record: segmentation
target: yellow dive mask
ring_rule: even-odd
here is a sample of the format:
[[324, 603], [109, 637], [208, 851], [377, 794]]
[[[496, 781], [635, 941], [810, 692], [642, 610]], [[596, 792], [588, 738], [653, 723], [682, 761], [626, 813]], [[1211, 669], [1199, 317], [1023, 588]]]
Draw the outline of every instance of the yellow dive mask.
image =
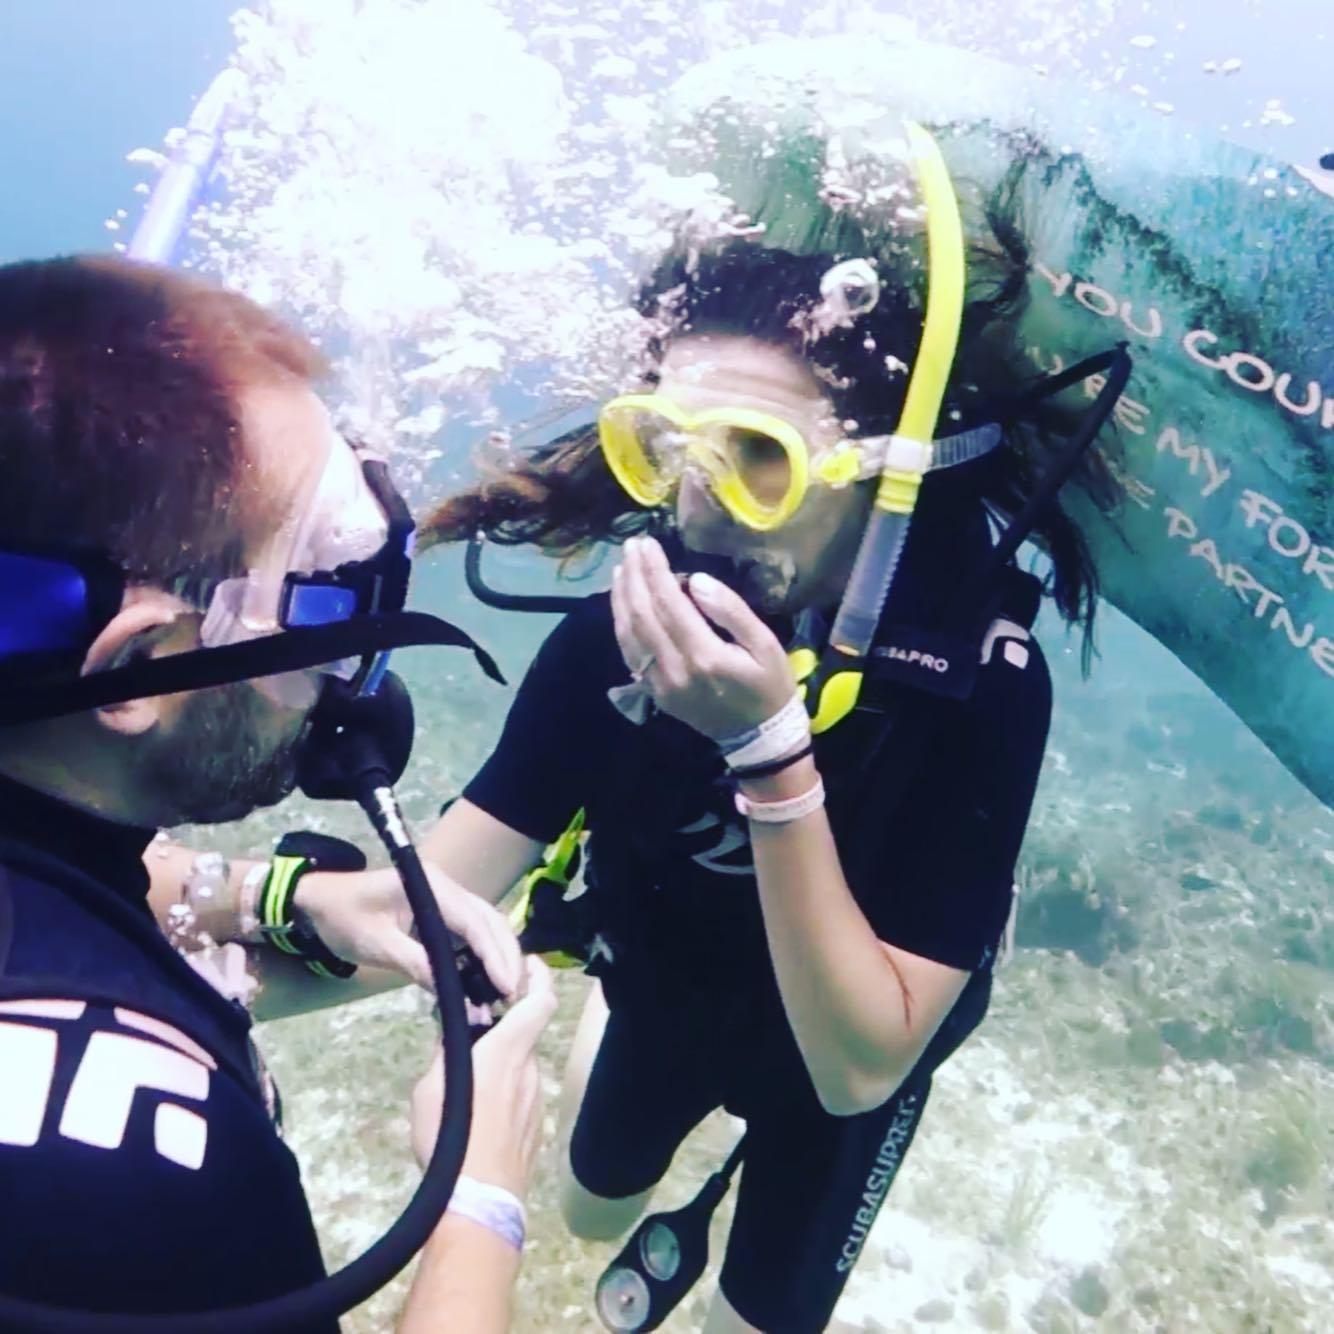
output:
[[[972, 449], [949, 449], [947, 441], [932, 439], [953, 360], [962, 312], [965, 262], [957, 202], [936, 143], [918, 124], [905, 126], [927, 212], [928, 252], [928, 294], [923, 336], [909, 380], [899, 429], [893, 434], [849, 440], [823, 404], [803, 424], [744, 393], [715, 405], [692, 385], [687, 406], [661, 392], [622, 395], [604, 405], [597, 426], [604, 458], [622, 488], [635, 502], [650, 509], [668, 503], [688, 468], [700, 470], [723, 509], [738, 523], [758, 533], [778, 529], [798, 511], [812, 483], [838, 487], [874, 477], [881, 478], [876, 507], [907, 518], [915, 507], [919, 485], [926, 471], [975, 455]], [[864, 311], [876, 301], [864, 289], [876, 286], [873, 268], [856, 259], [837, 266], [825, 278], [855, 267], [856, 302]], [[871, 595], [882, 604], [887, 580]]]
[[891, 436], [847, 440], [827, 416], [801, 425], [764, 407], [758, 400], [688, 408], [662, 392], [618, 396], [602, 408], [598, 422], [600, 442], [608, 466], [626, 493], [645, 508], [666, 504], [689, 467], [704, 474], [716, 498], [734, 520], [753, 531], [766, 532], [782, 526], [798, 511], [813, 481], [836, 487], [880, 475]]

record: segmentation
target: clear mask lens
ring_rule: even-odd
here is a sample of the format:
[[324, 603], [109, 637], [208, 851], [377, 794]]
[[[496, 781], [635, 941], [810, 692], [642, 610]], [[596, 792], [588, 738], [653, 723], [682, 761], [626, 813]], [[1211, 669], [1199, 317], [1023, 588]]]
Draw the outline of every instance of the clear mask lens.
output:
[[715, 432], [730, 471], [735, 474], [746, 491], [760, 506], [773, 507], [781, 503], [793, 485], [793, 469], [788, 451], [781, 442], [768, 433], [744, 427], [726, 426]]
[[[304, 503], [294, 506], [281, 529], [268, 545], [262, 561], [239, 577], [220, 582], [212, 596], [200, 630], [201, 645], [212, 648], [243, 642], [285, 629], [346, 621], [358, 612], [356, 595], [351, 589], [314, 582], [306, 584], [288, 577], [330, 572], [347, 563], [370, 559], [383, 548], [389, 532], [386, 514], [366, 481], [359, 454], [341, 438], [331, 433], [325, 465], [315, 480]], [[309, 707], [318, 692], [318, 675], [332, 675], [351, 680], [358, 668], [358, 659], [348, 659], [316, 669], [261, 679], [255, 685], [279, 705], [295, 708]]]

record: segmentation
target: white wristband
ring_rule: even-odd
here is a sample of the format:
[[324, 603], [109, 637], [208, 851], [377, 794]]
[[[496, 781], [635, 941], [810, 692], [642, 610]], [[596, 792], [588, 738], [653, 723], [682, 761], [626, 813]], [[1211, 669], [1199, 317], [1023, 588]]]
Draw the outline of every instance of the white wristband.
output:
[[822, 779], [818, 778], [812, 788], [797, 796], [779, 801], [765, 802], [753, 801], [739, 792], [735, 796], [736, 809], [740, 814], [757, 823], [770, 824], [787, 824], [802, 818], [823, 806], [825, 799], [825, 789]]
[[446, 1211], [469, 1219], [490, 1230], [518, 1251], [522, 1250], [526, 1234], [526, 1214], [522, 1203], [509, 1190], [460, 1174]]
[[264, 937], [259, 925], [259, 896], [266, 884], [271, 867], [270, 861], [254, 864], [246, 873], [239, 889], [237, 912], [239, 938], [247, 943], [263, 943]]
[[795, 692], [788, 702], [775, 714], [750, 731], [718, 742], [729, 768], [744, 768], [768, 763], [792, 755], [806, 745], [810, 738], [810, 721], [800, 697]]

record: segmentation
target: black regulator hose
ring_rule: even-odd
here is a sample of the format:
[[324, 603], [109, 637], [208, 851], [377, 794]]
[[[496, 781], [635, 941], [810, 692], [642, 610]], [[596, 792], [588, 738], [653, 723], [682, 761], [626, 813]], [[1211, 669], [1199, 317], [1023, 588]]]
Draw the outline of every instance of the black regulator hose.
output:
[[586, 598], [578, 595], [536, 594], [520, 594], [500, 590], [486, 582], [481, 570], [481, 556], [484, 539], [479, 535], [469, 540], [465, 552], [464, 566], [466, 583], [473, 596], [483, 604], [499, 610], [554, 614], [565, 614], [582, 605]]
[[454, 944], [398, 807], [391, 784], [406, 762], [404, 708], [408, 749], [411, 743], [411, 706], [403, 685], [390, 673], [377, 695], [362, 700], [326, 688], [326, 699], [315, 712], [310, 757], [300, 783], [308, 795], [357, 799], [377, 831], [402, 879], [432, 971], [441, 1018], [447, 1098], [436, 1142], [421, 1182], [398, 1220], [365, 1252], [336, 1273], [307, 1287], [256, 1303], [198, 1312], [113, 1314], [55, 1307], [0, 1295], [0, 1329], [7, 1334], [291, 1334], [331, 1328], [338, 1317], [369, 1298], [406, 1267], [432, 1233], [452, 1196], [465, 1153], [471, 1121], [473, 1085], [470, 1040], [463, 983], [456, 967]]

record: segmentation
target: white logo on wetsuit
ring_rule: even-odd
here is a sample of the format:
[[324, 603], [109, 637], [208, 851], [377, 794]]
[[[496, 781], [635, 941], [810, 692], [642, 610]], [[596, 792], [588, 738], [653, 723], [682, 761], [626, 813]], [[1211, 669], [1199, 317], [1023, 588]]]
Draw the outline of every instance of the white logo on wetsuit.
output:
[[915, 1091], [902, 1098], [888, 1128], [872, 1169], [866, 1180], [859, 1208], [856, 1212], [850, 1232], [841, 1250], [836, 1266], [838, 1272], [847, 1273], [856, 1263], [875, 1218], [901, 1163], [907, 1144], [920, 1111], [921, 1094]]
[[909, 650], [895, 646], [889, 646], [883, 650], [876, 651], [891, 659], [901, 661], [908, 665], [919, 665], [924, 669], [942, 674], [948, 672], [950, 665], [948, 659], [913, 649]]
[[[158, 1042], [119, 1032], [95, 1031], [89, 1037], [61, 1111], [59, 1135], [108, 1151], [121, 1148], [138, 1091], [151, 1090], [202, 1103], [207, 1100], [214, 1061], [193, 1041], [168, 1024], [119, 1007], [114, 1012], [120, 1024], [151, 1034]], [[0, 1065], [7, 1077], [0, 1098], [0, 1145], [34, 1147], [39, 1141], [58, 1064], [61, 1033], [53, 1026], [0, 1019]], [[163, 1099], [154, 1110], [154, 1147], [159, 1155], [192, 1171], [203, 1165], [208, 1136], [207, 1122], [197, 1111]], [[74, 1020], [83, 1016], [85, 1001], [33, 1000], [0, 1002], [0, 1013], [34, 1018]]]
[[[707, 813], [676, 831], [680, 835], [692, 836], [716, 831], [716, 841], [700, 851], [689, 854], [696, 864], [716, 874], [732, 876], [753, 876], [754, 868], [747, 831], [738, 824], [725, 821], [713, 813]], [[735, 862], [727, 864], [721, 859], [729, 857], [743, 849], [745, 850], [744, 864]]]

